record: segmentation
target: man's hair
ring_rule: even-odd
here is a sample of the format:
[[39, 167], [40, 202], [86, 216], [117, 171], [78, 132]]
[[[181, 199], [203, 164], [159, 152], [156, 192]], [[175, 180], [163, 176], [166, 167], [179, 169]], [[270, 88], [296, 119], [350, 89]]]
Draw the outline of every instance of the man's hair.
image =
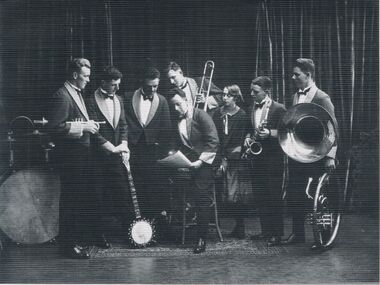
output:
[[227, 85], [226, 87], [228, 91], [228, 94], [235, 98], [236, 102], [240, 102], [238, 101], [244, 102], [241, 91], [239, 86], [235, 84], [231, 85]]
[[67, 78], [70, 79], [71, 79], [74, 72], [78, 72], [79, 73], [82, 67], [86, 67], [90, 69], [91, 69], [91, 66], [90, 61], [84, 58], [75, 58], [71, 61], [70, 62], [68, 67]]
[[160, 74], [159, 70], [153, 67], [148, 67], [144, 69], [141, 75], [141, 80], [142, 84], [145, 80], [153, 80], [158, 78], [159, 80], [160, 78]]
[[106, 81], [117, 80], [122, 78], [122, 74], [116, 67], [112, 66], [105, 66], [107, 67], [103, 68], [99, 75], [99, 79], [102, 80]]
[[173, 61], [169, 62], [169, 63], [166, 69], [165, 70], [166, 74], [171, 70], [178, 71], [178, 70], [182, 71], [182, 70], [180, 66], [180, 65]]
[[178, 95], [182, 98], [186, 99], [186, 93], [181, 89], [177, 87], [170, 89], [168, 93], [167, 100], [170, 101], [174, 96]]
[[260, 76], [252, 80], [252, 84], [260, 86], [263, 90], [267, 91], [272, 89], [272, 81], [269, 77], [265, 76]]
[[308, 58], [299, 58], [295, 61], [294, 66], [294, 67], [298, 67], [304, 73], [310, 73], [311, 75], [311, 77], [314, 81], [315, 75], [315, 66], [313, 60]]

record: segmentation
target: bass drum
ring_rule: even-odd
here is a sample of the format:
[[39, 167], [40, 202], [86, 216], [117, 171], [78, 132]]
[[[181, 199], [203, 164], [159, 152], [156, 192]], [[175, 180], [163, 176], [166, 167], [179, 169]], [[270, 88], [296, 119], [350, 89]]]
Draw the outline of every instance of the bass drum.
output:
[[47, 168], [36, 168], [24, 169], [11, 173], [9, 177], [0, 185], [0, 229], [11, 239], [16, 242], [24, 244], [36, 244], [46, 242], [56, 237], [58, 233], [59, 219], [59, 208], [60, 182], [58, 174], [52, 170]]

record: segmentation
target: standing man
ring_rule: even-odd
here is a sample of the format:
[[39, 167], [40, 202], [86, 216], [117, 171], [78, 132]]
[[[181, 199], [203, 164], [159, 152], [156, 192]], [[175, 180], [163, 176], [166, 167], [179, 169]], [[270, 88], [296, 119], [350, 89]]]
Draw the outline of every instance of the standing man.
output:
[[171, 125], [169, 107], [166, 99], [161, 95], [156, 92], [160, 81], [160, 73], [156, 68], [150, 67], [143, 72], [141, 80], [141, 87], [132, 94], [127, 94], [125, 101], [125, 114], [128, 127], [128, 137], [129, 147], [131, 151], [131, 168], [142, 213], [146, 218], [154, 218], [166, 209], [169, 199], [164, 186], [166, 174], [158, 168], [156, 163], [157, 159], [164, 157], [170, 148], [170, 143]]
[[[195, 103], [204, 103], [205, 99], [203, 94], [199, 94], [198, 86], [195, 80], [189, 77], [185, 77], [181, 68], [175, 61], [169, 63], [166, 72], [171, 84], [175, 87], [182, 89], [185, 93], [187, 102], [191, 112]], [[209, 96], [207, 100], [207, 112], [212, 112], [220, 105], [217, 101], [213, 96]]]
[[267, 245], [270, 246], [280, 245], [284, 230], [282, 212], [282, 191], [283, 169], [283, 153], [277, 138], [277, 126], [282, 116], [285, 112], [285, 108], [283, 104], [279, 104], [271, 99], [272, 82], [270, 78], [265, 76], [261, 76], [254, 79], [251, 84], [251, 94], [254, 101], [253, 105], [250, 109], [250, 123], [247, 129], [247, 134], [244, 144], [246, 148], [252, 139], [258, 141], [262, 146], [262, 151], [257, 155], [252, 156], [252, 179], [255, 201], [257, 201], [261, 226], [261, 234], [252, 238], [257, 239], [263, 238], [267, 240]]
[[87, 102], [88, 110], [90, 118], [96, 121], [101, 121], [105, 122], [100, 129], [98, 134], [93, 136], [94, 154], [96, 187], [98, 211], [96, 219], [98, 223], [95, 239], [95, 243], [98, 247], [106, 249], [112, 247], [105, 238], [106, 227], [104, 215], [115, 215], [121, 218], [122, 225], [128, 226], [133, 217], [131, 211], [130, 194], [128, 186], [128, 179], [125, 167], [122, 160], [122, 156], [129, 160], [129, 153], [127, 133], [127, 124], [125, 118], [123, 101], [116, 93], [119, 89], [122, 77], [122, 73], [116, 68], [112, 66], [107, 66], [100, 75], [101, 85]]
[[90, 186], [90, 174], [91, 170], [90, 159], [90, 135], [98, 132], [99, 126], [96, 122], [90, 120], [82, 96], [82, 92], [90, 80], [91, 66], [89, 60], [82, 58], [75, 58], [70, 62], [68, 72], [67, 80], [64, 84], [53, 96], [51, 111], [48, 115], [48, 129], [56, 145], [56, 152], [58, 161], [60, 165], [61, 194], [60, 199], [60, 210], [59, 241], [62, 245], [63, 250], [66, 255], [73, 258], [84, 259], [90, 257], [89, 252], [86, 246], [90, 244], [92, 237], [93, 222], [91, 218], [93, 211], [93, 201], [94, 196], [93, 191]]
[[191, 183], [192, 196], [194, 196], [195, 202], [198, 209], [197, 226], [197, 241], [194, 247], [193, 252], [197, 254], [205, 251], [206, 247], [206, 241], [211, 212], [209, 195], [214, 192], [215, 184], [215, 172], [213, 168], [213, 164], [220, 166], [215, 160], [219, 145], [219, 140], [217, 131], [214, 123], [211, 117], [201, 109], [196, 109], [191, 113], [185, 92], [179, 88], [175, 88], [169, 92], [169, 99], [178, 120], [176, 128], [176, 137], [178, 149], [192, 162], [190, 168], [192, 185]]
[[[292, 234], [283, 242], [286, 244], [305, 243], [305, 230], [304, 226], [305, 218], [308, 208], [308, 203], [305, 192], [306, 186], [308, 181], [308, 177], [319, 178], [325, 171], [329, 172], [335, 170], [335, 161], [337, 146], [335, 145], [327, 155], [322, 159], [313, 163], [301, 163], [289, 158], [289, 173], [288, 196], [288, 205], [293, 221], [293, 229]], [[293, 74], [292, 78], [295, 84], [298, 89], [297, 93], [293, 95], [292, 105], [303, 103], [313, 103], [322, 106], [331, 116], [335, 121], [334, 107], [328, 95], [317, 87], [315, 83], [315, 66], [312, 59], [300, 58], [296, 60], [293, 69]], [[318, 249], [318, 245], [313, 245], [311, 249]]]

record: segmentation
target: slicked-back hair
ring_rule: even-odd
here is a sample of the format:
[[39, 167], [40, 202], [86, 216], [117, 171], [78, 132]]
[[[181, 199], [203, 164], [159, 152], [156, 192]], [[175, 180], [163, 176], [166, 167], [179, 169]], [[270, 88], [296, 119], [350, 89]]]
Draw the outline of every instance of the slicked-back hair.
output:
[[171, 70], [178, 71], [178, 70], [182, 71], [182, 70], [179, 64], [173, 61], [169, 62], [169, 63], [166, 69], [165, 70], [166, 74]]
[[67, 79], [71, 79], [74, 72], [78, 72], [79, 73], [82, 67], [86, 67], [90, 69], [91, 69], [91, 66], [90, 61], [84, 58], [74, 58], [69, 64], [67, 74]]
[[141, 77], [140, 79], [142, 83], [146, 80], [149, 80], [160, 79], [160, 74], [159, 70], [153, 67], [148, 67], [144, 69], [141, 75]]
[[265, 76], [260, 76], [252, 80], [252, 84], [260, 86], [263, 90], [268, 91], [270, 91], [272, 88], [272, 81], [269, 77]]
[[117, 80], [122, 78], [122, 74], [116, 67], [112, 66], [106, 66], [106, 67], [102, 69], [101, 73], [99, 75], [99, 79], [102, 80], [106, 81]]
[[182, 98], [185, 98], [186, 100], [186, 93], [180, 88], [177, 87], [170, 89], [168, 93], [167, 100], [170, 101], [174, 96], [178, 95]]
[[312, 59], [306, 58], [299, 58], [295, 61], [294, 66], [294, 67], [298, 67], [304, 73], [310, 73], [311, 75], [311, 77], [314, 81], [315, 75], [315, 65]]

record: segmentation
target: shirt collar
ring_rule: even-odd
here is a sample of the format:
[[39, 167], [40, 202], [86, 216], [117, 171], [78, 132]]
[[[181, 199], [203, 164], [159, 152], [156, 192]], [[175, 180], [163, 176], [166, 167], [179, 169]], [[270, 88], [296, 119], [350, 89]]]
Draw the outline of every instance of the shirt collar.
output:
[[316, 85], [317, 84], [313, 83], [307, 86], [307, 87], [303, 89], [299, 89], [298, 92], [306, 93], [305, 92], [307, 89], [307, 93], [311, 93], [317, 89]]
[[66, 82], [75, 90], [79, 92], [82, 92], [82, 90], [74, 85], [69, 81]]

